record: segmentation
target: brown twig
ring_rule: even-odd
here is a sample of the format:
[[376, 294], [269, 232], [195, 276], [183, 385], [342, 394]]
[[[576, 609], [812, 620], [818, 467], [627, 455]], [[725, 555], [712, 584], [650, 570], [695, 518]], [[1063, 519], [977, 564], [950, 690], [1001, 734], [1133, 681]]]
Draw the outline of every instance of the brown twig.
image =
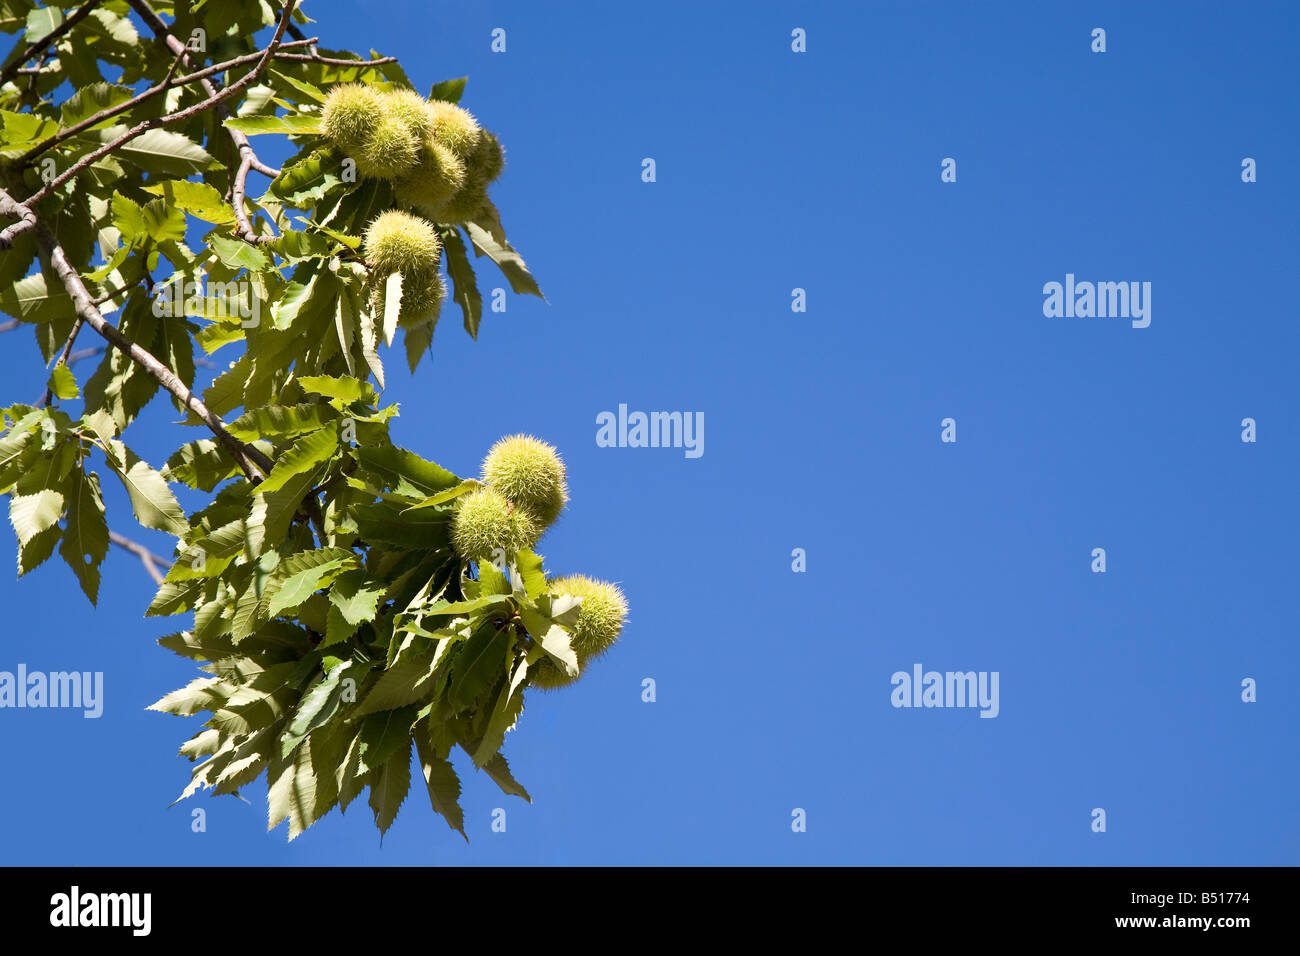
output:
[[306, 54], [285, 53], [277, 55], [277, 59], [305, 62], [313, 62], [328, 65], [341, 67], [372, 66], [395, 62], [397, 62], [397, 57], [392, 56], [380, 57], [369, 60], [334, 58], [324, 57], [314, 51]]
[[161, 584], [165, 574], [159, 569], [170, 567], [171, 562], [154, 553], [144, 546], [110, 529], [109, 536], [111, 542], [139, 557], [145, 569], [153, 579], [156, 584]]
[[66, 34], [69, 30], [92, 12], [99, 4], [100, 0], [88, 0], [41, 40], [34, 42], [7, 67], [0, 69], [0, 86], [7, 82], [20, 72], [22, 65], [35, 56], [42, 54], [47, 48]]
[[[269, 60], [281, 46], [280, 39], [291, 24], [291, 14], [298, 0], [288, 0], [271, 42], [253, 70], [223, 92], [247, 86], [266, 69]], [[146, 0], [128, 0], [130, 5], [155, 34], [166, 43], [173, 52], [183, 53], [186, 47], [180, 40], [170, 33], [166, 25]], [[247, 161], [248, 168], [273, 178], [280, 172], [261, 162], [245, 134], [227, 127], [227, 131], [241, 158], [241, 169]], [[231, 116], [224, 104], [225, 96], [219, 95], [216, 86], [207, 78], [199, 80], [212, 103], [218, 118], [224, 121]], [[234, 208], [242, 237], [249, 241], [258, 241], [243, 210], [242, 202]]]

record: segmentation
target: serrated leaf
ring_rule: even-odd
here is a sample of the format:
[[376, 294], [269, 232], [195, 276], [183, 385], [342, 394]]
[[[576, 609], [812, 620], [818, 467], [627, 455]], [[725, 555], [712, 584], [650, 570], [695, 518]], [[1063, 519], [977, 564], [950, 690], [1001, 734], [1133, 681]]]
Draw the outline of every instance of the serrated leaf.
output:
[[66, 527], [60, 547], [60, 551], [64, 559], [76, 574], [83, 591], [92, 604], [96, 604], [100, 581], [99, 566], [107, 555], [110, 539], [97, 475], [85, 473], [81, 467], [74, 467], [69, 475], [65, 490], [67, 513]]
[[415, 742], [432, 808], [444, 818], [452, 829], [460, 833], [468, 841], [464, 828], [463, 812], [459, 804], [461, 789], [459, 780], [450, 761], [436, 754], [431, 744], [421, 735], [417, 735]]
[[119, 448], [118, 456], [109, 456], [108, 461], [126, 489], [138, 522], [146, 527], [178, 535], [184, 533], [188, 526], [183, 510], [160, 474], [119, 442], [114, 442]]
[[398, 710], [390, 710], [377, 713], [364, 718], [361, 728], [358, 769], [362, 773], [370, 772], [382, 766], [402, 743], [409, 741], [411, 727], [416, 718], [418, 707], [412, 706]]
[[307, 735], [330, 720], [338, 710], [344, 690], [343, 678], [358, 680], [364, 676], [364, 670], [353, 670], [362, 667], [351, 660], [335, 669], [302, 698], [282, 742], [282, 752], [287, 755]]
[[375, 823], [382, 835], [391, 827], [409, 791], [410, 778], [411, 742], [408, 736], [404, 746], [400, 746], [383, 765], [371, 781], [369, 802], [374, 814]]
[[356, 449], [356, 456], [363, 468], [380, 476], [396, 494], [422, 497], [430, 496], [459, 484], [460, 480], [457, 476], [435, 464], [405, 449], [392, 445], [363, 446]]
[[168, 713], [180, 716], [188, 716], [207, 710], [214, 710], [221, 706], [236, 689], [220, 678], [196, 678], [185, 687], [171, 692], [145, 709]]
[[[100, 82], [83, 87], [71, 95], [60, 107], [60, 123], [65, 128], [73, 126], [100, 112], [120, 105], [131, 99], [135, 94], [130, 87]], [[100, 123], [112, 122], [111, 118], [107, 118]]]
[[58, 491], [47, 488], [33, 494], [13, 496], [10, 501], [10, 521], [16, 532], [20, 545], [25, 546], [38, 534], [55, 526], [63, 512], [64, 504], [64, 495]]
[[448, 698], [455, 708], [462, 710], [469, 706], [502, 676], [514, 644], [513, 636], [506, 630], [498, 630], [490, 623], [481, 627], [467, 642], [454, 662]]
[[508, 280], [513, 290], [520, 294], [529, 294], [545, 298], [536, 281], [529, 271], [522, 257], [503, 238], [497, 239], [483, 226], [477, 223], [466, 223], [464, 227], [475, 247], [481, 254], [485, 254], [496, 263]]
[[385, 670], [376, 683], [369, 689], [356, 712], [359, 717], [383, 711], [399, 709], [417, 703], [422, 703], [433, 691], [435, 652], [430, 650]]
[[515, 779], [504, 756], [498, 753], [483, 764], [482, 768], [497, 784], [504, 793], [520, 797], [531, 804], [532, 800], [525, 788]]
[[464, 329], [476, 340], [482, 314], [482, 300], [477, 285], [475, 273], [469, 261], [467, 251], [458, 231], [453, 229], [443, 232], [443, 246], [446, 253], [447, 270], [452, 282], [452, 297], [462, 309]]
[[315, 101], [323, 103], [327, 95], [317, 87], [273, 69], [269, 72], [282, 81], [293, 87]]
[[265, 252], [258, 247], [238, 238], [214, 234], [209, 237], [210, 247], [224, 265], [236, 270], [247, 269], [253, 271], [262, 271], [269, 268], [270, 262]]
[[348, 404], [361, 400], [371, 405], [376, 401], [376, 395], [369, 383], [353, 378], [335, 378], [327, 376], [303, 376], [296, 379], [305, 391], [316, 394]]
[[338, 418], [338, 414], [328, 405], [305, 403], [296, 405], [269, 405], [253, 409], [227, 425], [227, 431], [235, 437], [247, 441], [260, 437], [281, 439], [295, 437], [303, 433], [319, 430]]
[[270, 133], [295, 134], [320, 134], [320, 116], [316, 114], [298, 114], [283, 116], [259, 116], [233, 117], [225, 120], [223, 124], [226, 128], [250, 135], [256, 135]]
[[219, 225], [233, 225], [236, 221], [234, 210], [214, 187], [206, 183], [181, 180], [170, 180], [159, 183], [153, 183], [143, 187], [144, 191], [160, 196], [171, 206], [202, 220]]
[[453, 103], [458, 103], [464, 91], [468, 76], [445, 80], [433, 85], [427, 99], [431, 100], [440, 100]]
[[303, 475], [329, 459], [337, 452], [339, 445], [336, 429], [326, 427], [299, 438], [275, 463], [269, 475], [255, 489], [257, 494], [264, 495], [284, 488], [292, 478]]
[[54, 396], [61, 400], [68, 400], [75, 399], [81, 394], [75, 378], [70, 368], [65, 363], [61, 362], [54, 367], [49, 378], [47, 386]]
[[[120, 160], [125, 160], [147, 172], [170, 176], [185, 176], [202, 172], [216, 164], [215, 159], [202, 147], [184, 135], [170, 130], [155, 128], [147, 131], [122, 145], [113, 155]], [[114, 125], [86, 134], [97, 138], [101, 144], [107, 144], [128, 130], [124, 125]]]
[[281, 567], [281, 572], [288, 575], [275, 591], [268, 604], [267, 611], [269, 618], [278, 616], [285, 610], [297, 607], [317, 590], [327, 585], [332, 574], [347, 565], [356, 563], [358, 559], [351, 551], [339, 548], [325, 548], [293, 555], [286, 559]]
[[385, 280], [385, 304], [383, 322], [383, 338], [385, 345], [391, 347], [398, 325], [403, 282], [403, 278], [400, 272], [393, 272]]
[[349, 624], [355, 626], [374, 619], [377, 612], [378, 603], [385, 590], [385, 583], [372, 581], [364, 570], [352, 570], [337, 577], [330, 591], [329, 597], [332, 604]]

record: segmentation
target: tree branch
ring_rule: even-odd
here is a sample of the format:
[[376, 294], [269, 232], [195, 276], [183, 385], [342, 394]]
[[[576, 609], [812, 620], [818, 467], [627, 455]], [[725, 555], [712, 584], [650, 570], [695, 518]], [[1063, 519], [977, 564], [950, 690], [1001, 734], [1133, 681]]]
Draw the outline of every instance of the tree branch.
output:
[[305, 62], [312, 62], [339, 67], [370, 66], [396, 62], [398, 58], [394, 56], [380, 57], [369, 60], [334, 58], [324, 57], [314, 51], [306, 54], [286, 53], [277, 54], [277, 59]]
[[24, 204], [16, 202], [13, 198], [6, 193], [0, 193], [0, 213], [20, 220], [0, 231], [0, 250], [6, 250], [10, 248], [14, 239], [35, 226], [37, 221], [34, 212]]
[[[72, 126], [61, 130], [30, 149], [16, 161], [25, 166], [41, 154], [83, 131], [117, 115], [130, 110], [144, 102], [170, 89], [201, 81], [213, 75], [250, 63], [254, 63], [264, 55], [265, 50], [258, 51], [216, 64], [204, 69], [165, 81], [148, 89], [122, 104], [103, 110]], [[280, 51], [288, 47], [298, 47], [316, 42], [316, 37], [304, 40], [282, 43], [276, 53], [276, 58], [283, 57]], [[177, 56], [177, 63], [186, 59], [183, 48]], [[204, 90], [211, 95], [213, 91]]]
[[99, 4], [100, 0], [88, 0], [84, 4], [65, 19], [65, 21], [40, 40], [35, 42], [6, 68], [0, 70], [0, 86], [20, 73], [22, 65], [32, 58], [41, 54], [70, 30], [74, 26], [91, 13]]
[[[206, 90], [212, 87], [214, 91], [205, 100], [170, 114], [145, 120], [113, 140], [79, 159], [72, 167], [51, 181], [26, 200], [25, 205], [32, 208], [70, 179], [77, 175], [94, 162], [148, 131], [186, 121], [210, 109], [217, 107], [247, 87], [265, 71], [279, 42], [297, 0], [288, 0], [271, 41], [261, 58], [250, 72], [230, 86], [216, 90], [209, 81], [202, 81]], [[188, 62], [183, 44], [169, 33], [165, 33], [168, 39], [175, 42], [176, 46], [169, 45], [183, 62]], [[237, 134], [243, 138], [241, 153], [253, 151], [243, 134]], [[130, 0], [134, 8], [138, 4], [157, 16], [143, 0]], [[259, 163], [261, 171], [268, 168]]]
[[[256, 448], [240, 441], [228, 432], [223, 421], [214, 413], [160, 360], [138, 344], [125, 338], [117, 328], [106, 321], [95, 305], [83, 280], [69, 261], [64, 250], [42, 222], [38, 220], [34, 227], [37, 241], [49, 257], [51, 265], [71, 297], [78, 323], [84, 321], [112, 346], [124, 354], [151, 375], [176, 398], [205, 422], [220, 442], [229, 449], [249, 479], [257, 482], [269, 474], [272, 462]], [[0, 188], [0, 202], [9, 194]]]
[[170, 567], [171, 562], [154, 553], [147, 548], [116, 532], [110, 530], [109, 535], [111, 542], [139, 557], [145, 569], [153, 579], [156, 584], [161, 584], [165, 574], [159, 569]]
[[[282, 35], [291, 25], [291, 14], [298, 0], [288, 0], [271, 41], [260, 60], [251, 72], [226, 90], [247, 86], [267, 68], [270, 58], [279, 50]], [[131, 6], [155, 34], [175, 52], [183, 55], [186, 48], [184, 43], [170, 33], [166, 25], [146, 0], [128, 0]], [[278, 171], [260, 161], [245, 134], [227, 127], [227, 131], [241, 158], [240, 169], [246, 166], [274, 179]], [[218, 117], [223, 121], [231, 116], [224, 104], [225, 96], [219, 96], [215, 84], [206, 78], [199, 80], [212, 101]], [[250, 242], [259, 241], [243, 209], [242, 202], [234, 207], [241, 237]], [[297, 36], [298, 43], [306, 39]], [[182, 61], [189, 64], [187, 56]]]

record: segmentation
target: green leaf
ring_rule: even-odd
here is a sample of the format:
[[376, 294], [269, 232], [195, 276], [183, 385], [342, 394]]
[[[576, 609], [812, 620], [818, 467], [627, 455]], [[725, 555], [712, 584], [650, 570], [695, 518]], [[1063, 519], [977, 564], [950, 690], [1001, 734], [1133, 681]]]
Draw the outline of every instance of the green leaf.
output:
[[61, 361], [53, 370], [49, 378], [47, 386], [54, 396], [61, 400], [68, 400], [76, 398], [81, 394], [75, 378], [69, 367]]
[[369, 579], [366, 572], [360, 569], [346, 572], [336, 578], [330, 592], [329, 598], [333, 607], [337, 609], [347, 623], [355, 627], [367, 621], [373, 620], [377, 612], [378, 603], [384, 592], [386, 586], [384, 582], [375, 582]]
[[422, 734], [416, 736], [416, 746], [432, 808], [444, 818], [452, 829], [460, 833], [468, 841], [464, 828], [463, 812], [459, 806], [460, 782], [450, 761], [438, 755]]
[[459, 484], [460, 479], [449, 471], [406, 450], [393, 445], [360, 446], [355, 453], [363, 468], [381, 477], [396, 494], [423, 497], [430, 496]]
[[506, 630], [497, 630], [495, 626], [489, 623], [481, 627], [467, 642], [454, 662], [448, 699], [455, 708], [462, 710], [468, 707], [502, 676], [514, 643], [513, 636]]
[[406, 514], [383, 502], [369, 505], [355, 505], [352, 510], [361, 537], [368, 543], [383, 543], [416, 550], [435, 550], [448, 544], [448, 518], [445, 512], [432, 509]]
[[398, 710], [383, 711], [364, 718], [360, 733], [359, 768], [361, 772], [369, 772], [382, 766], [403, 743], [409, 741], [411, 729], [418, 710], [416, 705]]
[[342, 403], [347, 404], [360, 400], [372, 405], [377, 399], [372, 387], [366, 382], [353, 378], [336, 378], [325, 376], [303, 376], [296, 379], [306, 392], [322, 395], [327, 398], [338, 400]]
[[[73, 94], [60, 106], [60, 123], [65, 128], [73, 126], [100, 112], [120, 105], [131, 99], [136, 93], [129, 87], [101, 82], [97, 82], [84, 87]], [[110, 117], [100, 123], [113, 122]]]
[[427, 497], [405, 509], [403, 513], [409, 512], [441, 505], [458, 497], [484, 487], [483, 483], [476, 479], [465, 479], [456, 485], [438, 493]]
[[464, 91], [468, 76], [441, 81], [432, 86], [428, 99], [433, 100], [440, 100], [453, 103], [458, 103]]
[[545, 298], [522, 258], [504, 239], [504, 234], [498, 239], [482, 225], [473, 222], [464, 224], [466, 231], [477, 250], [482, 254], [488, 255], [499, 267], [510, 283], [513, 290], [519, 294], [529, 294]]
[[39, 272], [26, 277], [7, 287], [0, 287], [0, 308], [8, 314], [25, 322], [36, 323], [48, 323], [64, 316], [70, 316], [73, 310], [72, 301], [59, 280], [48, 281], [45, 275]]
[[227, 430], [235, 437], [245, 441], [261, 437], [281, 439], [295, 437], [306, 432], [313, 432], [324, 428], [338, 417], [338, 413], [326, 405], [311, 402], [291, 406], [279, 405], [269, 405], [251, 410], [227, 426]]
[[505, 757], [498, 753], [483, 764], [482, 768], [497, 784], [504, 793], [520, 797], [531, 804], [532, 800], [526, 789], [516, 781], [511, 772]]
[[320, 134], [320, 117], [316, 114], [295, 114], [283, 116], [261, 116], [231, 117], [222, 123], [226, 128], [250, 135], [256, 135], [270, 133], [295, 134]]
[[385, 670], [378, 680], [369, 690], [356, 712], [359, 717], [387, 710], [399, 709], [417, 703], [424, 703], [433, 692], [435, 652], [432, 648], [420, 654]]
[[[170, 176], [186, 176], [204, 171], [215, 165], [216, 161], [206, 150], [184, 135], [168, 130], [155, 128], [147, 131], [122, 145], [113, 156], [125, 160], [147, 172]], [[97, 137], [102, 144], [107, 144], [128, 130], [125, 125], [115, 125], [87, 134]]]
[[209, 677], [195, 679], [185, 687], [170, 693], [146, 708], [179, 716], [188, 716], [207, 710], [218, 709], [231, 695], [236, 688], [219, 678]]
[[270, 267], [270, 262], [265, 252], [256, 246], [237, 238], [214, 234], [209, 237], [210, 247], [224, 265], [236, 270], [245, 269], [262, 272]]
[[383, 320], [383, 338], [385, 345], [391, 347], [398, 325], [402, 292], [403, 279], [400, 272], [393, 272], [386, 278], [384, 298], [385, 306]]
[[317, 87], [276, 70], [272, 69], [270, 73], [282, 81], [315, 101], [323, 103], [327, 95]]
[[294, 208], [307, 208], [323, 198], [330, 189], [342, 182], [336, 172], [340, 166], [341, 156], [331, 149], [321, 149], [313, 152], [303, 159], [285, 164], [280, 173], [271, 183], [266, 194], [259, 202], [275, 201]]
[[129, 496], [137, 519], [142, 526], [178, 535], [183, 534], [188, 527], [184, 512], [161, 475], [115, 438], [103, 443], [107, 461], [118, 476]]
[[149, 237], [141, 205], [116, 191], [110, 201], [113, 227], [117, 229], [124, 245], [128, 247], [136, 246]]
[[337, 711], [341, 702], [345, 686], [343, 682], [345, 678], [359, 681], [364, 675], [366, 665], [360, 665], [353, 661], [348, 661], [335, 669], [302, 698], [282, 742], [282, 751], [286, 756], [309, 734], [329, 721]]
[[163, 475], [166, 480], [179, 482], [209, 493], [221, 482], [241, 473], [241, 469], [225, 446], [213, 439], [202, 439], [182, 445], [168, 460]]
[[339, 548], [324, 548], [293, 555], [284, 560], [279, 572], [287, 575], [268, 603], [267, 611], [269, 618], [278, 616], [285, 610], [297, 607], [317, 590], [328, 585], [333, 573], [347, 565], [357, 563], [358, 559], [353, 552]]
[[391, 827], [409, 791], [410, 778], [411, 741], [408, 736], [405, 742], [382, 766], [371, 783], [369, 803], [374, 813], [375, 824], [383, 835]]
[[448, 273], [452, 281], [452, 297], [462, 309], [465, 329], [476, 340], [482, 314], [482, 299], [477, 287], [475, 274], [468, 258], [467, 251], [458, 231], [454, 229], [443, 231], [443, 244], [446, 255]]
[[65, 489], [67, 508], [66, 528], [59, 551], [77, 576], [83, 591], [92, 604], [96, 604], [100, 581], [99, 567], [108, 552], [110, 540], [98, 478], [94, 473], [86, 474], [81, 467], [74, 467], [69, 474]]
[[309, 472], [318, 465], [328, 460], [337, 452], [339, 445], [337, 431], [332, 428], [323, 428], [298, 439], [275, 463], [270, 474], [255, 488], [258, 494], [263, 495], [283, 489], [291, 479]]
[[233, 225], [236, 221], [234, 210], [214, 187], [206, 183], [181, 180], [170, 180], [159, 183], [153, 183], [143, 187], [144, 191], [160, 196], [171, 206], [202, 220], [220, 225]]
[[473, 749], [471, 756], [476, 766], [482, 768], [500, 749], [506, 732], [513, 728], [524, 706], [523, 682], [527, 671], [526, 661], [520, 657], [511, 680], [503, 685], [494, 705], [482, 738]]
[[34, 494], [13, 496], [10, 501], [10, 520], [16, 532], [20, 545], [25, 546], [38, 534], [51, 528], [56, 525], [64, 509], [64, 495], [58, 491], [46, 488]]

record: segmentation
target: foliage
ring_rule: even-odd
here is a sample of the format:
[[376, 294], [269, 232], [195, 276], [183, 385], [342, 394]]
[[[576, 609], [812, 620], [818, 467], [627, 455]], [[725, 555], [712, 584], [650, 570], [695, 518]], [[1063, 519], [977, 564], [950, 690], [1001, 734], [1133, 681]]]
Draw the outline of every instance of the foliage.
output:
[[[387, 355], [398, 334], [411, 371], [429, 349], [447, 294], [460, 306], [465, 331], [476, 337], [483, 312], [469, 250], [496, 263], [516, 293], [542, 295], [523, 260], [509, 243], [487, 189], [503, 169], [501, 142], [458, 104], [465, 81], [439, 82], [424, 99], [392, 58], [323, 50], [298, 28], [309, 21], [297, 8], [253, 0], [146, 3], [142, 0], [94, 0], [69, 12], [24, 0], [0, 0], [0, 29], [16, 37], [0, 78], [0, 308], [34, 332], [44, 361], [53, 366], [43, 400], [2, 409], [0, 492], [9, 494], [21, 577], [59, 552], [93, 604], [111, 539], [98, 466], [121, 481], [139, 524], [175, 536], [177, 543], [147, 616], [192, 615], [193, 625], [158, 641], [199, 665], [202, 675], [151, 708], [180, 716], [211, 715], [179, 752], [195, 764], [184, 798], [204, 789], [233, 795], [266, 773], [270, 828], [287, 819], [291, 840], [336, 805], [344, 809], [367, 790], [377, 828], [386, 832], [408, 795], [413, 754], [434, 809], [464, 835], [452, 749], [458, 746], [507, 793], [529, 799], [499, 750], [523, 709], [531, 672], [569, 681], [580, 672], [575, 640], [585, 597], [549, 582], [534, 542], [567, 500], [562, 466], [545, 443], [534, 474], [464, 479], [390, 440], [397, 406], [381, 402]], [[132, 451], [123, 437], [161, 392], [203, 437], [190, 437], [157, 469]], [[75, 375], [73, 345], [87, 325], [109, 345], [94, 372]], [[286, 137], [294, 154], [276, 171], [258, 157], [253, 141], [263, 133]], [[466, 546], [473, 502], [502, 501], [505, 534], [480, 525]], [[200, 395], [192, 391], [209, 354], [227, 366]], [[207, 504], [187, 515], [174, 491], [176, 483], [207, 495]], [[627, 610], [620, 597], [603, 621], [615, 638]], [[254, 171], [271, 179], [260, 198], [247, 198], [247, 180]], [[524, 487], [545, 490], [537, 516]]]

